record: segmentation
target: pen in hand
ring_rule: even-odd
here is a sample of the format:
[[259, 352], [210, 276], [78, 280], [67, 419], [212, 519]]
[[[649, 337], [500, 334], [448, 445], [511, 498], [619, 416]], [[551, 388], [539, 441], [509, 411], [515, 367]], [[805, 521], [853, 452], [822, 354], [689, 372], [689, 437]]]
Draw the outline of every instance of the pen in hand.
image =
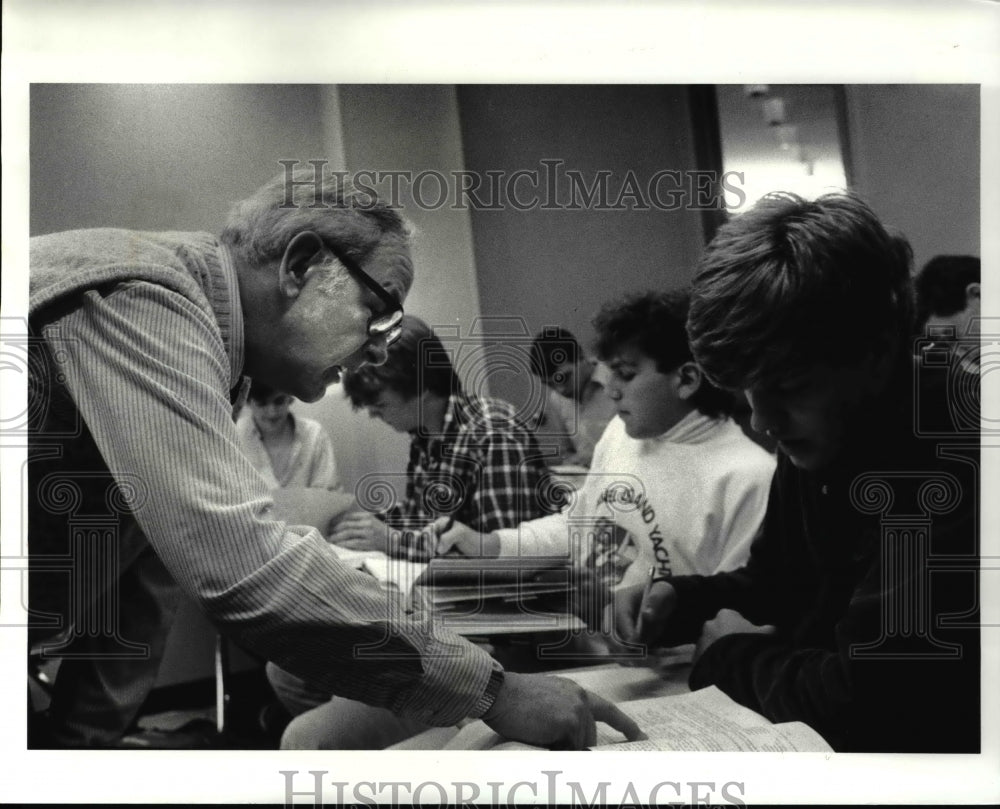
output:
[[635, 640], [641, 643], [644, 633], [644, 613], [646, 604], [650, 594], [656, 572], [655, 564], [650, 567], [641, 599], [639, 604], [635, 627]]
[[453, 528], [455, 521], [454, 514], [448, 516], [447, 520], [443, 527], [435, 531], [435, 535], [433, 539], [434, 544], [432, 550], [431, 557], [433, 558], [439, 555], [438, 553], [438, 549], [440, 545], [440, 538], [446, 533]]

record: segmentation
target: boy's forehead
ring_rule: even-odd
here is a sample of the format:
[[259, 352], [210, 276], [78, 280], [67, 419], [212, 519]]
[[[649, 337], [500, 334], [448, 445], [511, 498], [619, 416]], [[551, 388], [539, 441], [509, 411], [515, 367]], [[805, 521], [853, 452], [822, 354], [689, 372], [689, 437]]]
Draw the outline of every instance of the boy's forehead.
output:
[[637, 366], [651, 359], [646, 353], [633, 344], [629, 344], [615, 349], [610, 355], [606, 361], [606, 365], [612, 368], [620, 367], [624, 365]]

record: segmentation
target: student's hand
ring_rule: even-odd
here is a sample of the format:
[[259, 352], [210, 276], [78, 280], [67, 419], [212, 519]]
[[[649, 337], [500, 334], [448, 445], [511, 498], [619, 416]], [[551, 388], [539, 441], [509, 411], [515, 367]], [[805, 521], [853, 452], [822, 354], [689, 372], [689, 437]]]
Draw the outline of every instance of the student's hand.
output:
[[615, 590], [613, 599], [606, 612], [604, 629], [614, 644], [646, 644], [660, 635], [676, 605], [677, 597], [675, 588], [666, 581], [658, 581], [649, 586], [638, 584]]
[[744, 617], [740, 613], [730, 609], [722, 609], [713, 619], [705, 623], [693, 654], [692, 663], [697, 662], [706, 649], [717, 640], [727, 635], [752, 633], [767, 634], [774, 634], [776, 630], [775, 626], [767, 625], [762, 626], [753, 624]]
[[356, 512], [344, 516], [337, 524], [332, 534], [327, 537], [328, 541], [339, 546], [355, 550], [376, 550], [387, 552], [388, 532], [386, 524], [369, 513], [365, 512]]
[[519, 674], [505, 671], [505, 679], [494, 704], [482, 719], [487, 725], [505, 738], [543, 747], [578, 750], [594, 745], [596, 741], [596, 721], [602, 721], [624, 734], [629, 741], [645, 738], [637, 724], [608, 701], [564, 678], [539, 674]]
[[437, 520], [429, 526], [437, 536], [437, 541], [434, 555], [439, 556], [459, 554], [465, 556], [473, 557], [494, 558], [498, 556], [500, 543], [498, 535], [494, 532], [488, 533], [481, 533], [459, 522], [454, 522], [450, 529], [445, 530], [450, 518], [445, 517]]

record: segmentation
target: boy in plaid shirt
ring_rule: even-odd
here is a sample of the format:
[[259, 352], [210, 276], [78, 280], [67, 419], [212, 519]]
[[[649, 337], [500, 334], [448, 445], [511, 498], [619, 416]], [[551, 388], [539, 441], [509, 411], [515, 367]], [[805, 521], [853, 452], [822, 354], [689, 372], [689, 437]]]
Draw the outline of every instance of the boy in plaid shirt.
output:
[[442, 343], [426, 323], [408, 314], [403, 320], [401, 337], [390, 348], [387, 362], [380, 366], [367, 366], [344, 375], [343, 385], [355, 409], [363, 408], [399, 432], [407, 432], [412, 436], [405, 500], [376, 514], [354, 514], [343, 519], [330, 539], [337, 544], [355, 548], [376, 548], [411, 556], [423, 556], [418, 532], [436, 519], [445, 515], [485, 533], [551, 512], [543, 495], [546, 466], [533, 436], [517, 418], [515, 408], [507, 402], [464, 392]]

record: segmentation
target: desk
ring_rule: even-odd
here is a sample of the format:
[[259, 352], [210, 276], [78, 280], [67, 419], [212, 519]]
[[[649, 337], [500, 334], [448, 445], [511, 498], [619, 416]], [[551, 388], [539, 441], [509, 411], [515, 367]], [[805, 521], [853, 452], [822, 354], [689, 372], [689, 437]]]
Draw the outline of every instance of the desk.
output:
[[[388, 557], [383, 553], [375, 551], [358, 552], [334, 548], [343, 562], [371, 575], [386, 587], [400, 591], [432, 613], [435, 623], [448, 630], [465, 637], [480, 637], [488, 639], [498, 636], [547, 634], [557, 637], [585, 630], [585, 624], [576, 616], [561, 608], [565, 601], [565, 594], [555, 601], [547, 594], [517, 602], [500, 598], [489, 598], [489, 586], [485, 582], [478, 587], [481, 597], [459, 601], [460, 607], [453, 612], [431, 609], [431, 600], [422, 586], [414, 586], [427, 569], [428, 563]], [[475, 592], [477, 587], [462, 588]]]

